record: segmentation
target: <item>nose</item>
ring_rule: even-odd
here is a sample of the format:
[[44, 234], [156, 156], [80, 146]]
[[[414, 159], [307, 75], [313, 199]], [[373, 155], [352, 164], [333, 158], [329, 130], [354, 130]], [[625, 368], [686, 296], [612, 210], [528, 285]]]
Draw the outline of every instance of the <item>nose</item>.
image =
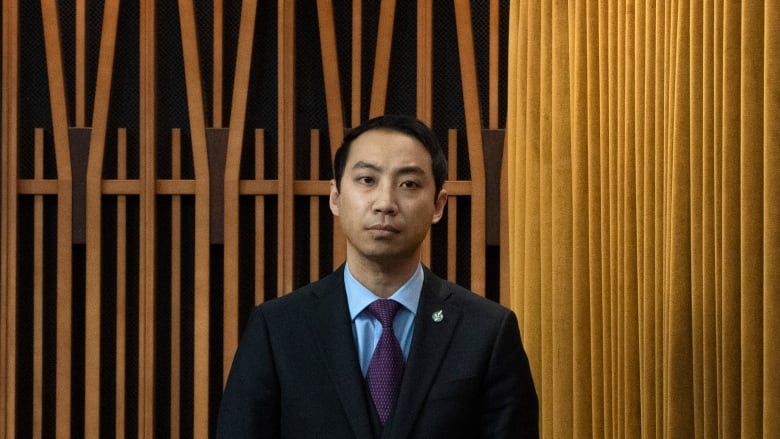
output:
[[395, 198], [395, 194], [392, 187], [389, 185], [384, 185], [381, 187], [377, 188], [376, 195], [373, 205], [373, 209], [375, 213], [389, 215], [395, 215], [397, 212], [397, 204]]

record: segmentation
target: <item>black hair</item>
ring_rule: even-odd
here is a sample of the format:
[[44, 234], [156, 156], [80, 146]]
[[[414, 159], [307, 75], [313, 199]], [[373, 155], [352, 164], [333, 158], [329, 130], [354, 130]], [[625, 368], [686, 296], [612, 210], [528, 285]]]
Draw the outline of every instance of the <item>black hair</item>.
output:
[[435, 184], [435, 194], [437, 198], [447, 177], [447, 160], [442, 150], [434, 131], [425, 124], [414, 117], [406, 115], [384, 115], [371, 119], [348, 131], [335, 154], [333, 166], [336, 189], [340, 191], [341, 181], [345, 168], [351, 144], [355, 139], [367, 131], [378, 130], [389, 130], [409, 135], [421, 143], [431, 156], [433, 177]]

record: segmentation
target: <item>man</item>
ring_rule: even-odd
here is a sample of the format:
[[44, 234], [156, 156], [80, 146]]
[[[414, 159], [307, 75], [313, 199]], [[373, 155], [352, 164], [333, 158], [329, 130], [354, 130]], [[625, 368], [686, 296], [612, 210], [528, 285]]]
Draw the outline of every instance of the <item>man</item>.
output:
[[255, 308], [237, 351], [222, 398], [216, 436], [224, 438], [514, 438], [538, 436], [538, 401], [514, 312], [438, 277], [420, 264], [420, 247], [431, 225], [441, 220], [448, 195], [442, 187], [446, 178], [447, 163], [433, 132], [418, 120], [404, 116], [384, 116], [370, 120], [349, 132], [336, 154], [330, 196], [330, 210], [338, 218], [347, 240], [347, 262], [325, 278]]

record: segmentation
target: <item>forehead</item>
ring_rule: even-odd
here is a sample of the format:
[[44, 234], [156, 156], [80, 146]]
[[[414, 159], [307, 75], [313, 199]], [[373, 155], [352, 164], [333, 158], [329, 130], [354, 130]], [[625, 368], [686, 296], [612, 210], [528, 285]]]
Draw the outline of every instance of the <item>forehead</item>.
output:
[[420, 166], [425, 166], [425, 170], [430, 170], [432, 161], [430, 153], [418, 139], [406, 133], [384, 129], [376, 129], [364, 133], [352, 141], [347, 159], [348, 168], [357, 161], [384, 162], [390, 162], [402, 164], [414, 164]]

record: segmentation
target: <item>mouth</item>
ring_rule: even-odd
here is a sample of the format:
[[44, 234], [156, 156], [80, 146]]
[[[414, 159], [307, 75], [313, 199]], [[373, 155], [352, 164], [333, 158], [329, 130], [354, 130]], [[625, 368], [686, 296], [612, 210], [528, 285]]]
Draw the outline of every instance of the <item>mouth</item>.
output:
[[380, 235], [391, 235], [399, 233], [400, 231], [391, 225], [387, 224], [375, 224], [367, 228], [369, 231], [374, 232]]

